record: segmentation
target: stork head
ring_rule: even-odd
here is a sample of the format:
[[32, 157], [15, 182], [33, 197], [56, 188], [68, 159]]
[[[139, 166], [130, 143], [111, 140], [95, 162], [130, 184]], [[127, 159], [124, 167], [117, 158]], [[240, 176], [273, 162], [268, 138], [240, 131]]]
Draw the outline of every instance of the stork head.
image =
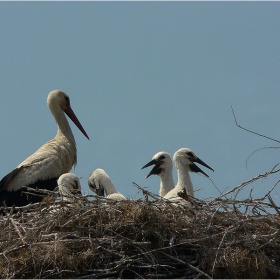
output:
[[208, 177], [210, 177], [196, 165], [193, 163], [195, 162], [200, 164], [214, 171], [214, 170], [199, 158], [191, 149], [187, 148], [182, 148], [180, 149], [174, 153], [173, 159], [176, 166], [180, 163], [186, 166], [187, 170], [191, 172], [195, 172], [197, 173], [199, 172], [203, 174]]
[[67, 115], [74, 123], [85, 136], [89, 139], [88, 135], [87, 134], [70, 106], [70, 100], [69, 96], [65, 93], [59, 90], [55, 90], [50, 92], [47, 99], [47, 103], [51, 111], [55, 118], [57, 117], [59, 111], [64, 111]]
[[147, 178], [153, 175], [163, 176], [163, 175], [167, 169], [172, 170], [173, 166], [172, 161], [170, 156], [167, 152], [161, 151], [154, 155], [151, 161], [142, 167], [141, 169], [143, 169], [149, 166], [154, 165], [153, 169], [150, 172], [146, 177]]
[[74, 174], [72, 173], [66, 173], [62, 175], [61, 175], [58, 180], [57, 182], [59, 190], [60, 196], [61, 196], [61, 200], [65, 201], [74, 202], [74, 196], [78, 194], [81, 195], [81, 187], [79, 178]]
[[103, 169], [99, 168], [95, 170], [94, 170], [90, 176], [88, 180], [88, 184], [89, 188], [99, 196], [104, 196], [105, 194], [105, 188], [109, 188], [110, 189], [113, 184], [110, 178], [106, 172]]

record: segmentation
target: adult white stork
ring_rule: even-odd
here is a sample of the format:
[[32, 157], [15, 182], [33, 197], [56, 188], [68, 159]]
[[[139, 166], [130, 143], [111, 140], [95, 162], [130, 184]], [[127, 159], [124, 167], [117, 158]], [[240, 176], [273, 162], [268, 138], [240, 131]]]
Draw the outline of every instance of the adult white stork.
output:
[[126, 199], [122, 194], [117, 191], [113, 183], [108, 175], [103, 169], [99, 168], [95, 170], [94, 170], [90, 176], [88, 180], [88, 185], [90, 189], [98, 195], [100, 196], [104, 196], [104, 190], [106, 194], [108, 199], [117, 200], [126, 200]]
[[151, 176], [152, 175], [156, 175], [160, 177], [160, 183], [159, 196], [164, 197], [170, 190], [174, 188], [175, 184], [174, 183], [172, 171], [173, 167], [172, 161], [170, 156], [169, 153], [165, 152], [166, 151], [162, 151], [157, 153], [153, 156], [151, 161], [142, 167], [141, 169], [143, 169], [152, 165], [154, 165], [154, 166], [150, 172], [146, 177], [147, 178]]
[[210, 177], [196, 165], [193, 163], [196, 162], [214, 171], [214, 170], [200, 159], [197, 156], [193, 151], [188, 148], [182, 148], [174, 153], [173, 160], [177, 169], [178, 177], [178, 181], [176, 186], [163, 197], [166, 199], [180, 199], [180, 196], [178, 196], [178, 193], [186, 191], [187, 196], [194, 196], [193, 184], [191, 183], [189, 172], [194, 172], [198, 173], [199, 172], [203, 174], [208, 177]]
[[57, 180], [62, 173], [67, 173], [77, 161], [77, 156], [76, 145], [74, 137], [68, 122], [64, 113], [66, 113], [68, 116], [86, 137], [89, 138], [70, 106], [70, 99], [65, 93], [59, 90], [55, 90], [50, 92], [47, 99], [47, 103], [53, 115], [58, 126], [58, 131], [55, 137], [42, 146], [33, 154], [21, 163], [12, 171], [3, 178], [0, 182], [0, 205], [13, 206], [23, 206], [31, 202], [38, 202], [42, 200], [42, 197], [38, 196], [28, 196], [21, 194], [25, 187], [53, 190], [57, 185]]
[[81, 195], [81, 187], [79, 178], [74, 174], [72, 173], [65, 173], [60, 176], [57, 182], [58, 187], [61, 200], [64, 201], [70, 202], [74, 202], [76, 198], [74, 197], [78, 194], [79, 195]]

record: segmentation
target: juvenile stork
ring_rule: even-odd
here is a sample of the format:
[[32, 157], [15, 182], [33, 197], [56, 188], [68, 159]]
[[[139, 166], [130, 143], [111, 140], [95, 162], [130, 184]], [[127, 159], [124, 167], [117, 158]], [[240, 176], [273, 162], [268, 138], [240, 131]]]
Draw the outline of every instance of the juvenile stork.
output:
[[60, 176], [57, 182], [58, 187], [59, 191], [60, 197], [62, 201], [73, 202], [76, 200], [75, 196], [77, 195], [81, 195], [81, 187], [79, 178], [74, 174], [72, 173], [65, 173]]
[[173, 167], [172, 161], [170, 155], [166, 152], [162, 151], [157, 153], [153, 156], [151, 161], [142, 167], [141, 169], [143, 169], [152, 165], [154, 165], [154, 166], [150, 172], [146, 177], [147, 178], [151, 176], [152, 175], [156, 175], [160, 177], [160, 183], [159, 196], [164, 197], [170, 190], [174, 188], [175, 184], [174, 183], [172, 171]]
[[196, 165], [193, 163], [196, 162], [214, 171], [214, 170], [200, 159], [197, 156], [193, 151], [188, 148], [182, 148], [174, 153], [173, 160], [177, 169], [178, 179], [177, 185], [163, 197], [166, 199], [178, 199], [182, 198], [177, 194], [186, 191], [186, 195], [193, 197], [194, 193], [192, 182], [191, 183], [189, 172], [194, 172], [198, 173], [199, 172], [203, 174], [208, 177], [210, 177]]
[[7, 206], [24, 206], [31, 202], [38, 202], [42, 200], [42, 197], [38, 196], [28, 196], [21, 194], [25, 187], [53, 190], [57, 185], [57, 181], [60, 175], [69, 172], [73, 165], [75, 165], [77, 161], [76, 145], [74, 137], [68, 122], [64, 113], [66, 113], [68, 116], [85, 136], [89, 139], [89, 138], [70, 106], [70, 99], [65, 93], [59, 90], [55, 90], [50, 92], [47, 99], [47, 103], [51, 112], [53, 115], [58, 126], [58, 131], [55, 137], [42, 146], [33, 154], [21, 163], [12, 171], [4, 177], [0, 182], [0, 206], [6, 205]]
[[106, 194], [108, 199], [117, 200], [126, 200], [126, 199], [122, 194], [117, 191], [113, 183], [107, 173], [102, 169], [98, 168], [99, 169], [94, 170], [90, 176], [88, 180], [88, 185], [90, 189], [98, 195], [100, 196], [104, 196], [104, 190]]

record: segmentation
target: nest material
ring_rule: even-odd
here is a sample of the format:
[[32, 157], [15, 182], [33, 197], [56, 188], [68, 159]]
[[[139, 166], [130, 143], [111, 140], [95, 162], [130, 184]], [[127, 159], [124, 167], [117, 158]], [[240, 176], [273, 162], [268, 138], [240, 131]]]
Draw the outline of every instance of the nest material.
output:
[[265, 199], [257, 200], [248, 199], [241, 201], [228, 199], [223, 196], [211, 201], [192, 199], [192, 207], [179, 205], [162, 200], [148, 201], [149, 196], [156, 197], [138, 186], [144, 192], [145, 200], [111, 201], [99, 198], [85, 203], [73, 203], [53, 202], [51, 198], [41, 203], [19, 208], [5, 208], [6, 214], [0, 216], [1, 229], [0, 240], [0, 278], [155, 278], [159, 279], [174, 278], [280, 278], [280, 218], [279, 211], [269, 195]]

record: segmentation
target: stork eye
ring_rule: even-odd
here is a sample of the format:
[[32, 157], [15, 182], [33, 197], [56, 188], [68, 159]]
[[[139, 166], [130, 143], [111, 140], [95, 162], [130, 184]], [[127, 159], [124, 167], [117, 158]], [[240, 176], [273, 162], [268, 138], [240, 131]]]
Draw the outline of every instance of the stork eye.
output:
[[192, 152], [187, 152], [186, 154], [191, 157], [195, 157], [194, 156]]
[[79, 186], [78, 181], [74, 180], [74, 184], [73, 188], [76, 190], [80, 189], [79, 188]]
[[70, 98], [67, 96], [65, 96], [66, 103], [70, 106]]
[[163, 155], [158, 158], [161, 160], [165, 159], [165, 156]]

